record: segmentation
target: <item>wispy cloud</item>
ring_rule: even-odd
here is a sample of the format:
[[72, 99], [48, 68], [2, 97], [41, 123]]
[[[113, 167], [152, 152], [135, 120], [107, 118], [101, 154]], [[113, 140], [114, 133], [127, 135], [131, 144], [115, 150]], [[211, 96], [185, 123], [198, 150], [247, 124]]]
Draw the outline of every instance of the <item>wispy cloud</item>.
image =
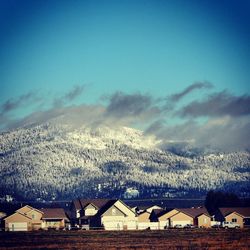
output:
[[61, 107], [71, 102], [82, 94], [86, 87], [86, 85], [76, 85], [66, 93], [63, 96], [55, 98], [53, 102], [53, 106], [59, 108], [57, 107]]
[[[164, 97], [160, 100], [153, 98], [150, 94], [117, 92], [107, 97], [102, 105], [88, 105], [83, 103], [79, 105], [73, 105], [75, 99], [83, 93], [85, 86], [76, 86], [60, 97], [57, 98], [57, 106], [55, 99], [50, 99], [51, 106], [44, 110], [41, 109], [26, 116], [21, 119], [15, 119], [7, 114], [22, 105], [34, 102], [34, 96], [30, 93], [4, 103], [1, 107], [2, 112], [6, 116], [0, 116], [0, 120], [3, 128], [10, 129], [49, 122], [54, 122], [67, 123], [73, 126], [77, 126], [88, 125], [94, 128], [102, 125], [113, 126], [134, 126], [144, 128], [145, 134], [152, 134], [162, 141], [162, 146], [167, 147], [176, 143], [180, 145], [191, 145], [195, 147], [209, 147], [227, 150], [250, 149], [249, 137], [250, 125], [250, 97], [246, 95], [237, 96], [224, 91], [208, 95], [201, 100], [194, 100], [187, 104], [182, 105], [181, 98], [191, 93], [195, 90], [203, 88], [207, 89], [211, 87], [211, 84], [203, 83], [195, 83], [178, 93], [174, 94], [169, 97], [173, 104], [174, 109], [170, 112], [164, 112]], [[201, 116], [206, 118], [201, 121]], [[42, 102], [46, 99], [41, 98]], [[179, 106], [174, 105], [178, 103]]]
[[59, 108], [52, 108], [47, 110], [34, 112], [24, 118], [10, 121], [7, 125], [9, 129], [14, 129], [20, 127], [26, 127], [32, 125], [37, 125], [49, 122], [54, 123], [69, 124], [76, 127], [84, 125], [93, 124], [97, 122], [103, 114], [105, 110], [102, 106], [94, 105], [87, 105], [83, 104], [76, 106], [71, 106]]
[[[83, 93], [86, 85], [76, 85], [62, 96], [54, 98], [54, 99], [49, 95], [42, 94], [41, 90], [38, 92], [32, 91], [27, 93], [19, 96], [20, 97], [10, 99], [3, 103], [0, 107], [0, 129], [12, 129], [30, 124], [38, 124], [49, 120], [54, 118], [54, 117], [63, 115], [66, 111], [67, 114], [67, 109], [64, 109], [64, 106], [70, 103]], [[18, 114], [18, 109], [21, 109], [25, 107], [30, 107], [35, 111], [28, 115], [22, 118], [14, 118], [19, 116], [14, 114]], [[49, 105], [52, 101], [52, 107], [49, 107]], [[43, 109], [47, 108], [47, 110]]]
[[222, 92], [216, 93], [209, 96], [205, 100], [199, 101], [194, 101], [179, 110], [178, 114], [183, 117], [198, 117], [207, 116], [214, 117], [224, 115], [228, 115], [236, 117], [241, 116], [250, 115], [250, 95], [235, 96], [225, 91]]
[[121, 92], [117, 92], [112, 95], [109, 100], [109, 103], [107, 107], [107, 115], [118, 117], [132, 116], [136, 116], [140, 115], [145, 112], [148, 111], [152, 104], [152, 98], [149, 96], [144, 95], [137, 93], [139, 94], [125, 94]]
[[155, 129], [150, 131], [152, 135], [153, 134], [162, 141], [161, 148], [168, 148], [177, 145], [178, 147], [182, 146], [190, 145], [191, 148], [209, 149], [217, 149], [225, 151], [245, 150], [250, 148], [249, 134], [250, 128], [250, 122], [247, 117], [243, 117], [236, 119], [233, 117], [223, 117], [221, 118], [213, 118], [204, 123], [200, 123], [193, 120], [187, 121], [181, 124], [172, 125], [166, 125], [158, 127], [156, 125]]
[[23, 95], [21, 95], [15, 99], [10, 99], [5, 102], [2, 104], [0, 109], [1, 111], [1, 115], [5, 115], [7, 113], [19, 108], [33, 103], [33, 104], [41, 100], [37, 97], [37, 96], [35, 92], [30, 92]]
[[178, 93], [174, 94], [169, 97], [169, 100], [172, 102], [177, 102], [183, 98], [187, 95], [191, 93], [196, 90], [201, 89], [209, 89], [213, 87], [213, 85], [211, 83], [207, 82], [198, 82], [194, 83], [189, 86], [182, 91]]

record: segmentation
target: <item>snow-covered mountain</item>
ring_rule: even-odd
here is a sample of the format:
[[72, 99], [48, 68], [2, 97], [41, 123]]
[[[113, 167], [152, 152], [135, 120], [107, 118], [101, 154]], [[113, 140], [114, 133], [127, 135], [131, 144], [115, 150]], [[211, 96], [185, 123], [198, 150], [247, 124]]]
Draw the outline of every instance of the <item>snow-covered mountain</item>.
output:
[[19, 199], [53, 199], [72, 198], [80, 196], [98, 197], [125, 196], [129, 193], [145, 197], [168, 196], [174, 196], [194, 192], [205, 192], [211, 189], [219, 189], [241, 193], [249, 191], [250, 169], [250, 156], [249, 152], [218, 153], [192, 156], [192, 158], [182, 156], [160, 149], [161, 142], [152, 136], [147, 136], [138, 130], [125, 127], [113, 128], [102, 126], [96, 128], [85, 126], [75, 128], [68, 125], [59, 125], [55, 123], [47, 123], [0, 134], [0, 196], [10, 194]]

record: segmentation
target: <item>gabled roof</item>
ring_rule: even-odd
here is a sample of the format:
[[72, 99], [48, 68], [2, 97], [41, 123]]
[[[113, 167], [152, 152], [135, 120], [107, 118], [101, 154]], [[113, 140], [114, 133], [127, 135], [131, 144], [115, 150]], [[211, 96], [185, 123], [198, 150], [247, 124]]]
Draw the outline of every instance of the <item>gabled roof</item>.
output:
[[109, 200], [105, 205], [101, 207], [95, 216], [101, 216], [103, 214], [112, 206], [117, 202], [116, 198], [115, 200]]
[[141, 212], [137, 215], [140, 216], [146, 213], [150, 215], [151, 213], [145, 210]]
[[147, 214], [148, 217], [152, 216], [151, 215], [151, 213], [145, 210], [143, 211], [138, 214], [137, 215], [138, 218], [146, 214]]
[[[111, 206], [115, 205], [115, 203], [119, 201], [121, 203], [135, 215], [137, 214], [127, 205], [122, 201], [118, 199], [113, 199], [115, 200], [110, 200], [97, 212], [96, 216], [102, 216]], [[123, 214], [124, 212], [122, 211], [117, 207]]]
[[209, 217], [210, 217], [210, 216], [206, 208], [202, 207], [198, 207], [200, 208], [178, 208], [178, 209], [176, 208], [177, 211], [184, 213], [187, 215], [192, 216], [190, 217], [194, 218], [198, 217], [203, 214]]
[[27, 219], [31, 220], [33, 219], [25, 214], [17, 212], [14, 212], [14, 213], [4, 218], [4, 220], [5, 220], [17, 214], [27, 218]]
[[151, 206], [146, 208], [147, 211], [152, 212], [152, 210], [159, 209], [163, 209], [163, 208], [157, 205], [153, 205]]
[[159, 217], [166, 213], [167, 211], [164, 209], [153, 209], [151, 213], [158, 217]]
[[132, 212], [136, 215], [138, 214], [136, 212], [132, 210], [133, 209], [121, 200], [119, 199], [116, 201], [119, 201]]
[[[175, 209], [154, 209], [151, 214], [153, 216], [158, 218], [158, 219], [164, 215], [167, 214], [172, 211], [177, 210]], [[178, 211], [175, 212], [178, 213]]]
[[19, 212], [21, 209], [21, 211], [24, 210], [28, 212], [29, 211], [33, 209], [34, 208], [28, 205], [26, 205], [16, 210], [16, 212]]
[[103, 213], [102, 214], [101, 216], [105, 216], [105, 215], [109, 209], [113, 207], [119, 211], [119, 212], [125, 216], [127, 215], [120, 209], [116, 206], [115, 207], [115, 203], [111, 206]]
[[138, 221], [141, 222], [146, 222], [151, 221], [150, 216], [151, 218], [151, 213], [145, 210], [136, 216], [138, 216]]
[[68, 219], [65, 213], [64, 209], [60, 208], [44, 208], [40, 210], [44, 213], [42, 218], [45, 219]]
[[33, 210], [38, 211], [36, 212], [42, 213], [42, 211], [32, 207], [28, 205], [26, 205], [16, 210], [16, 212], [23, 214], [26, 214]]
[[108, 199], [76, 199], [78, 200], [74, 200], [73, 203], [76, 209], [79, 210], [84, 209], [87, 205], [91, 204], [97, 208], [98, 210], [102, 208], [104, 206], [110, 201], [112, 200]]
[[225, 217], [230, 214], [234, 212], [241, 216], [245, 218], [250, 218], [250, 207], [226, 207], [224, 208], [219, 208], [220, 211], [223, 216]]
[[89, 206], [91, 206], [98, 210], [99, 209], [96, 205], [92, 203], [89, 203], [85, 205], [86, 206], [82, 208], [84, 209], [87, 208]]

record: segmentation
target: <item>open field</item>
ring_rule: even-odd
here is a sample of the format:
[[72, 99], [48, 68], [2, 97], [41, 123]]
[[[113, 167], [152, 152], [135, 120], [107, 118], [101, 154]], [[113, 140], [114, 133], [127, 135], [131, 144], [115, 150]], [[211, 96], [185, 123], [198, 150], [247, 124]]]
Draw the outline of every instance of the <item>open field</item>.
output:
[[248, 229], [241, 230], [205, 229], [186, 230], [170, 229], [172, 230], [154, 231], [70, 231], [56, 231], [18, 232], [0, 232], [0, 249], [83, 249], [105, 249], [110, 250], [117, 249], [175, 249], [182, 250], [186, 249], [193, 250], [210, 250], [221, 249], [225, 250], [229, 249], [234, 250], [242, 249], [246, 250], [250, 249], [250, 230]]

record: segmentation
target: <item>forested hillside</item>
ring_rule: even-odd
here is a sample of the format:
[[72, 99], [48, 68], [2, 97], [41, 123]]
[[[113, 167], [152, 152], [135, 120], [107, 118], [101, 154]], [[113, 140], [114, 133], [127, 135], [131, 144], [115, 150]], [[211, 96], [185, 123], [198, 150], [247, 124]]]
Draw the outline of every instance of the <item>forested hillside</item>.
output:
[[106, 127], [100, 127], [92, 130], [88, 127], [74, 128], [67, 126], [46, 123], [42, 125], [24, 128], [9, 132], [0, 134], [0, 186], [1, 196], [9, 193], [17, 199], [33, 199], [44, 200], [70, 198], [81, 196], [96, 197], [108, 197], [112, 196], [123, 197], [128, 189], [135, 190], [140, 197], [152, 197], [159, 196], [172, 197], [197, 192], [198, 195], [211, 189], [220, 189], [228, 191], [233, 191], [241, 195], [249, 195], [246, 190], [250, 190], [249, 180], [250, 164], [250, 156], [248, 152], [215, 153], [197, 155], [191, 158], [177, 155], [168, 151], [160, 150], [160, 142], [153, 137], [145, 136], [141, 131], [124, 127], [113, 129]]

